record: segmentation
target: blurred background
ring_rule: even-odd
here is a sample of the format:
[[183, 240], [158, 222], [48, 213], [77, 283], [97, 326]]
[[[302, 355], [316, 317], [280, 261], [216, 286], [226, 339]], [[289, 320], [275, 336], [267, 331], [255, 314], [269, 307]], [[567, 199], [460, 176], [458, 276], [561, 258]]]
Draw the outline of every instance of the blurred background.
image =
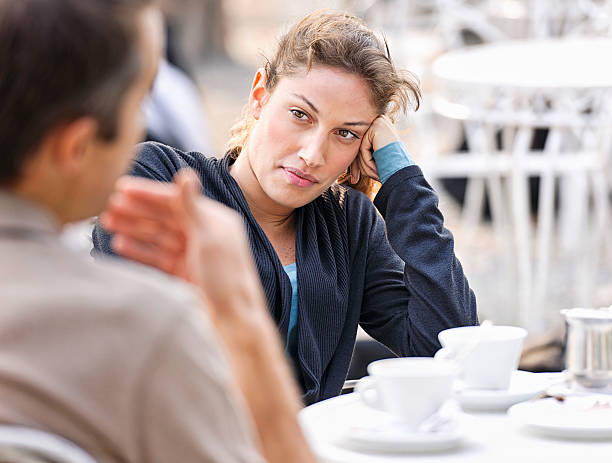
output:
[[163, 65], [147, 110], [148, 138], [218, 157], [223, 155], [230, 128], [246, 102], [254, 72], [274, 50], [277, 38], [289, 23], [317, 8], [340, 8], [364, 18], [369, 25], [386, 37], [396, 66], [412, 70], [421, 80], [424, 101], [420, 110], [397, 121], [407, 146], [439, 192], [441, 208], [456, 239], [456, 251], [477, 297], [480, 317], [498, 324], [522, 325], [531, 333], [522, 368], [557, 369], [564, 324], [558, 310], [578, 306], [600, 307], [612, 304], [612, 245], [609, 216], [610, 147], [612, 70], [612, 47], [609, 42], [612, 2], [601, 0], [309, 0], [296, 2], [281, 0], [164, 0], [168, 37], [167, 64]]

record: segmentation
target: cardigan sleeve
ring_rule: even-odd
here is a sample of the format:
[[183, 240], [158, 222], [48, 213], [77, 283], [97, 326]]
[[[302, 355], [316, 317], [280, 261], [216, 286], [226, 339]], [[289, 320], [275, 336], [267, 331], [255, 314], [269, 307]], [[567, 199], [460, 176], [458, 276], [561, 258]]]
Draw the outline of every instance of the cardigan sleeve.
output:
[[373, 217], [368, 243], [367, 260], [363, 303], [360, 320], [362, 326], [369, 334], [399, 355], [432, 356], [440, 346], [436, 335], [442, 330], [452, 327], [477, 324], [476, 300], [455, 254], [452, 234], [444, 226], [436, 194], [425, 180], [419, 167], [413, 165], [404, 168], [392, 175], [382, 187], [375, 199], [374, 203], [382, 215]]

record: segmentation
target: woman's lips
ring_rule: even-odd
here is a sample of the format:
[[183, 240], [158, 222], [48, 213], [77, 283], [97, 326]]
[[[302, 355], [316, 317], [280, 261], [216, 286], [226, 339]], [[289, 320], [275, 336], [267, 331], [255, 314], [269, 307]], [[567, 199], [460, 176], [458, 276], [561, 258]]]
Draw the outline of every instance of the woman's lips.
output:
[[308, 187], [316, 183], [318, 183], [318, 179], [298, 169], [291, 167], [282, 167], [290, 183], [296, 186], [301, 187]]

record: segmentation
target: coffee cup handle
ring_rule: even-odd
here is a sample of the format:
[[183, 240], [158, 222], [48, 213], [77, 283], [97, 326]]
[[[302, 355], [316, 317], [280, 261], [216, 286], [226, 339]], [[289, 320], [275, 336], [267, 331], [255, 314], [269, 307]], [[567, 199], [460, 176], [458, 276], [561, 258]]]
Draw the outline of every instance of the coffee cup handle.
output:
[[434, 359], [439, 360], [452, 361], [456, 363], [459, 367], [458, 372], [458, 381], [456, 381], [454, 386], [455, 390], [459, 390], [463, 388], [463, 380], [462, 382], [464, 371], [464, 362], [465, 358], [461, 358], [461, 352], [458, 353], [457, 351], [451, 348], [447, 347], [443, 347], [437, 351], [434, 355]]
[[361, 379], [356, 385], [355, 390], [362, 402], [371, 407], [382, 411], [382, 405], [380, 402], [376, 388], [376, 381], [373, 377], [367, 376]]
[[440, 360], [456, 360], [456, 352], [448, 347], [444, 347], [440, 349], [434, 354], [434, 358]]

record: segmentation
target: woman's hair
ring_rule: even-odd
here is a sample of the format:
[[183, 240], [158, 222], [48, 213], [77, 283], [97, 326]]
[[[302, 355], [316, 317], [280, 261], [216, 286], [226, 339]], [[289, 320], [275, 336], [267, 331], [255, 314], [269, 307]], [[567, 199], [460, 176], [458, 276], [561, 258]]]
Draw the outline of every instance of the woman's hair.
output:
[[[392, 118], [399, 112], [405, 112], [409, 106], [418, 109], [421, 95], [417, 78], [410, 72], [396, 69], [391, 59], [386, 41], [380, 38], [360, 19], [341, 11], [325, 10], [318, 10], [303, 18], [281, 37], [275, 55], [265, 63], [266, 81], [266, 90], [272, 92], [281, 78], [309, 70], [318, 65], [334, 67], [359, 76], [366, 80], [371, 90], [372, 100], [379, 114], [386, 114]], [[231, 137], [228, 144], [231, 156], [235, 158], [239, 155], [249, 136], [254, 120], [249, 114], [248, 104], [244, 109], [240, 120], [235, 123], [231, 130]], [[359, 182], [351, 186], [369, 195], [374, 187], [374, 182], [362, 176]], [[350, 181], [348, 170], [338, 177], [339, 184]]]

